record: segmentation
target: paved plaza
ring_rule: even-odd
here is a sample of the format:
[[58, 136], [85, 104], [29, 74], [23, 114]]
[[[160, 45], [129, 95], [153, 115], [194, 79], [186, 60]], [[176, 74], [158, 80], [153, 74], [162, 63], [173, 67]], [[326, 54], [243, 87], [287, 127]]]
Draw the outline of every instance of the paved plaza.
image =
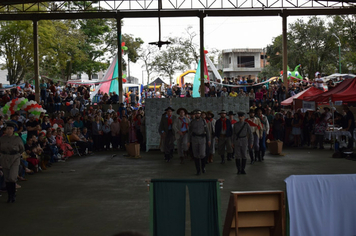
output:
[[[291, 148], [283, 150], [284, 156], [277, 156], [267, 153], [264, 162], [258, 162], [252, 165], [248, 163], [246, 169], [247, 175], [236, 175], [235, 161], [228, 162], [224, 165], [220, 164], [219, 158], [215, 154], [215, 162], [207, 165], [207, 173], [199, 176], [195, 176], [195, 169], [193, 161], [187, 160], [184, 165], [179, 164], [177, 153], [171, 163], [164, 162], [162, 153], [157, 150], [141, 153], [142, 159], [131, 159], [124, 156], [125, 152], [104, 152], [84, 157], [74, 157], [63, 163], [57, 163], [47, 170], [32, 176], [27, 176], [28, 181], [18, 183], [23, 187], [17, 191], [18, 197], [14, 204], [6, 204], [7, 196], [5, 192], [0, 199], [0, 231], [2, 236], [76, 236], [80, 235], [91, 236], [110, 236], [123, 230], [136, 230], [149, 235], [149, 194], [144, 180], [154, 178], [225, 179], [224, 186], [221, 192], [222, 221], [224, 222], [230, 191], [286, 190], [284, 180], [291, 175], [320, 174], [348, 174], [356, 172], [356, 161], [331, 158], [332, 150], [326, 149], [322, 150], [306, 148]], [[118, 155], [113, 157], [113, 153]]]

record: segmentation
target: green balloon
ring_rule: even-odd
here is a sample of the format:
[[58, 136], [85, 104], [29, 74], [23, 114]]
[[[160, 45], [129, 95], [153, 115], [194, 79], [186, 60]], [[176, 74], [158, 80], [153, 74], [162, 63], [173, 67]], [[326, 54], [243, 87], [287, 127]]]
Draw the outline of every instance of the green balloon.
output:
[[124, 75], [123, 73], [122, 78], [126, 78], [127, 77], [125, 73]]
[[209, 77], [206, 75], [204, 75], [204, 78], [207, 79]]

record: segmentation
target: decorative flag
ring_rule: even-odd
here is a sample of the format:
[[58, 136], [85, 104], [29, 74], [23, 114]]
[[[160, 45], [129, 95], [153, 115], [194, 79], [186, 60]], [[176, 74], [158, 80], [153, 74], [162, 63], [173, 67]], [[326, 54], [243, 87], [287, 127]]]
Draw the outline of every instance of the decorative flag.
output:
[[196, 72], [193, 84], [193, 92], [192, 97], [200, 97], [199, 89], [200, 87], [200, 83], [201, 85], [200, 80], [201, 80], [200, 71], [201, 61], [199, 60], [198, 66]]

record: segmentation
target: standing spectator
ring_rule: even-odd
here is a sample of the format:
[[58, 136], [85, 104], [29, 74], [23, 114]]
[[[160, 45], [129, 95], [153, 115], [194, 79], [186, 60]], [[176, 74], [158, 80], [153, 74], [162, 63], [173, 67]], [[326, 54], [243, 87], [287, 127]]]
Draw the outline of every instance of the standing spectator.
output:
[[320, 149], [324, 149], [323, 143], [324, 139], [325, 132], [327, 127], [326, 116], [325, 114], [321, 114], [320, 118], [316, 120], [315, 127], [314, 133], [315, 131], [316, 141], [314, 147], [315, 148], [317, 148], [318, 144]]
[[252, 87], [248, 93], [249, 97], [249, 104], [250, 106], [254, 103], [252, 102], [255, 102], [255, 95], [254, 90]]
[[47, 91], [47, 82], [46, 84], [44, 79], [42, 79], [40, 84], [41, 94], [40, 92], [41, 98], [41, 100], [45, 102], [46, 105], [46, 101], [47, 93], [46, 95]]
[[113, 124], [112, 122], [110, 127], [111, 131], [111, 138], [112, 148], [114, 149], [118, 149], [118, 147], [120, 144], [120, 124], [118, 119], [119, 118], [115, 116], [113, 120]]
[[296, 114], [295, 112], [292, 122], [292, 134], [294, 138], [294, 147], [299, 147], [301, 144], [301, 132], [302, 120], [297, 112]]
[[286, 115], [285, 122], [285, 142], [284, 142], [288, 147], [290, 144], [290, 137], [292, 130], [292, 126], [293, 128], [292, 123], [293, 119], [292, 114], [289, 110]]
[[98, 115], [96, 115], [93, 122], [92, 123], [92, 132], [94, 148], [97, 152], [97, 150], [101, 150], [102, 148], [103, 129], [103, 125], [100, 118], [102, 118]]
[[102, 129], [103, 131], [103, 140], [104, 142], [103, 141], [104, 150], [110, 150], [111, 133], [111, 130], [110, 125], [107, 119], [104, 122]]
[[125, 144], [129, 143], [129, 134], [130, 122], [128, 120], [126, 115], [123, 115], [122, 117], [122, 121], [120, 123], [121, 141], [121, 149], [122, 149], [126, 150], [125, 145]]
[[346, 131], [350, 132], [351, 136], [348, 141], [348, 145], [347, 147], [348, 149], [352, 149], [353, 147], [354, 138], [355, 120], [353, 113], [350, 110], [348, 106], [345, 106], [343, 109], [343, 110], [346, 114], [345, 119], [346, 127], [343, 127], [345, 131]]

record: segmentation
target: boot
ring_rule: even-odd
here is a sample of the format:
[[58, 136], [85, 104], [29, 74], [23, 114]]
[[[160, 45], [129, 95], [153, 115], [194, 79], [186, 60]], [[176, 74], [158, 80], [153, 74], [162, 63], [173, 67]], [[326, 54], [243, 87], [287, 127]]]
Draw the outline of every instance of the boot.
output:
[[200, 159], [196, 158], [194, 159], [195, 163], [195, 166], [197, 171], [196, 175], [200, 175]]
[[240, 162], [241, 164], [240, 159], [237, 159], [235, 160], [237, 169], [237, 174], [238, 174], [242, 173], [239, 171], [241, 171], [240, 167], [241, 169]]
[[181, 162], [180, 163], [180, 164], [184, 164], [184, 157], [180, 157]]
[[246, 174], [245, 170], [247, 159], [242, 159], [242, 165], [241, 170], [241, 174]]
[[254, 163], [254, 159], [253, 152], [252, 150], [249, 150], [249, 154], [251, 161], [252, 162], [249, 164], [253, 164]]
[[219, 164], [224, 164], [225, 163], [225, 159], [224, 155], [221, 155], [221, 163]]
[[45, 161], [41, 161], [41, 169], [43, 170], [47, 170], [45, 163]]
[[208, 158], [205, 158], [201, 160], [201, 167], [202, 173], [205, 173], [206, 172], [205, 167], [207, 159]]
[[261, 158], [263, 162], [264, 159], [265, 151], [261, 151]]
[[211, 163], [213, 162], [213, 155], [212, 153], [209, 157], [208, 162]]
[[255, 161], [259, 160], [257, 161], [261, 162], [260, 152], [259, 151], [255, 151]]
[[11, 187], [12, 197], [10, 202], [13, 203], [15, 202], [16, 198], [16, 183], [14, 182], [9, 183], [12, 185], [10, 185]]
[[231, 153], [227, 153], [227, 160], [230, 161], [231, 161], [232, 157], [232, 154]]
[[10, 182], [6, 182], [6, 189], [8, 194], [8, 198], [7, 203], [10, 203], [12, 198], [12, 194], [11, 187], [10, 188], [11, 183]]

